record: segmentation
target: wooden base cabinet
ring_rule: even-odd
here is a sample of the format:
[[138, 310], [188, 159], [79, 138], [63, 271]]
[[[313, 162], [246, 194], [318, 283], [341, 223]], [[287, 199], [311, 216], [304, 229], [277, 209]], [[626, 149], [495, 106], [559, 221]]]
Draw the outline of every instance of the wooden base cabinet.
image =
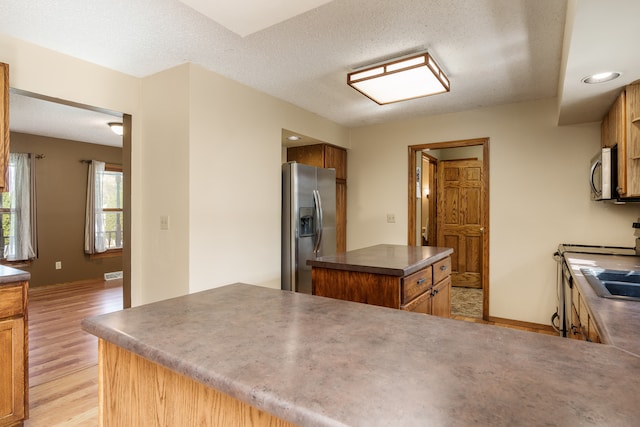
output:
[[403, 277], [380, 274], [316, 267], [312, 267], [313, 294], [338, 299], [399, 309], [444, 317], [450, 317], [451, 311], [451, 257], [447, 257], [414, 273]]
[[0, 427], [19, 425], [28, 417], [28, 365], [27, 360], [28, 352], [27, 311], [27, 281], [13, 284], [6, 284], [0, 285]]
[[137, 355], [114, 344], [100, 339], [99, 344], [99, 426], [191, 426], [216, 427], [220, 426], [237, 427], [295, 427], [295, 425], [256, 408], [237, 399]]
[[571, 318], [571, 328], [569, 336], [571, 338], [580, 340], [584, 340], [597, 343], [601, 342], [600, 337], [591, 315], [588, 310], [585, 302], [577, 287], [575, 285], [572, 289]]

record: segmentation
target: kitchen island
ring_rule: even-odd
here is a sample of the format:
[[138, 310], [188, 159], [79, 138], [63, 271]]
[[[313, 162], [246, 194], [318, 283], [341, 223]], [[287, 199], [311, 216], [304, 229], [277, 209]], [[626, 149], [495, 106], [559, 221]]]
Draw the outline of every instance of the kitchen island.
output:
[[636, 401], [640, 391], [640, 357], [610, 346], [464, 322], [374, 306], [242, 284], [235, 284], [83, 320], [83, 329], [99, 337], [100, 425], [233, 425], [368, 426], [483, 425], [500, 426], [527, 425], [634, 425], [640, 417], [640, 409]]
[[451, 304], [451, 258], [453, 248], [381, 244], [373, 246], [308, 260], [307, 264], [312, 266], [312, 293], [315, 295], [382, 306], [450, 318]]

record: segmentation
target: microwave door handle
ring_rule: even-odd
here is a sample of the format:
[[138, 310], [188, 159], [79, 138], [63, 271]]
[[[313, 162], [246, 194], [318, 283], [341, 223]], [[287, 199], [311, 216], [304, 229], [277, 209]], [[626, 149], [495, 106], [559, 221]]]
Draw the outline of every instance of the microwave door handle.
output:
[[600, 191], [597, 190], [594, 183], [594, 177], [596, 169], [600, 164], [601, 166], [601, 162], [602, 161], [598, 160], [591, 165], [590, 176], [590, 185], [592, 190], [594, 194], [599, 195], [600, 195]]

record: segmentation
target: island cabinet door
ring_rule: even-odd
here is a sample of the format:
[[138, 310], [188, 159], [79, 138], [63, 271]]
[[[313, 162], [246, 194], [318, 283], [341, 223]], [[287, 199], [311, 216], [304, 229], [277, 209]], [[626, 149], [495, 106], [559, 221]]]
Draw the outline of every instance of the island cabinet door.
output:
[[401, 306], [400, 308], [403, 310], [421, 313], [428, 314], [432, 314], [432, 300], [431, 291], [427, 291], [407, 304]]
[[431, 314], [436, 316], [449, 318], [451, 315], [451, 277], [449, 276], [434, 286], [431, 292], [432, 298]]

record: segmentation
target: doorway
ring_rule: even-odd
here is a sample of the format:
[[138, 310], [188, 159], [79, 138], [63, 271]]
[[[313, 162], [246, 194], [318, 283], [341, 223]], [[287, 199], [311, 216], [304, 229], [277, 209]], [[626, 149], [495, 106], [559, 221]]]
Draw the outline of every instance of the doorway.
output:
[[[102, 131], [110, 135], [114, 134], [106, 124], [111, 121], [122, 122], [123, 126], [123, 134], [117, 138], [121, 141], [122, 153], [122, 169], [124, 177], [122, 208], [124, 219], [124, 236], [131, 236], [131, 139], [132, 115], [113, 111], [98, 107], [82, 104], [10, 87], [11, 100], [9, 106], [12, 119], [11, 131], [45, 137], [64, 139], [90, 144], [115, 145], [105, 141], [100, 135]], [[126, 237], [123, 243], [122, 254], [122, 264], [123, 278], [122, 282], [123, 308], [131, 307], [131, 253], [130, 238]], [[88, 139], [81, 138], [88, 133], [96, 136]]]
[[481, 291], [482, 310], [481, 315], [484, 320], [489, 320], [489, 138], [474, 139], [409, 146], [408, 202], [409, 210], [408, 244], [451, 247], [455, 249], [452, 258], [452, 277], [454, 289]]

